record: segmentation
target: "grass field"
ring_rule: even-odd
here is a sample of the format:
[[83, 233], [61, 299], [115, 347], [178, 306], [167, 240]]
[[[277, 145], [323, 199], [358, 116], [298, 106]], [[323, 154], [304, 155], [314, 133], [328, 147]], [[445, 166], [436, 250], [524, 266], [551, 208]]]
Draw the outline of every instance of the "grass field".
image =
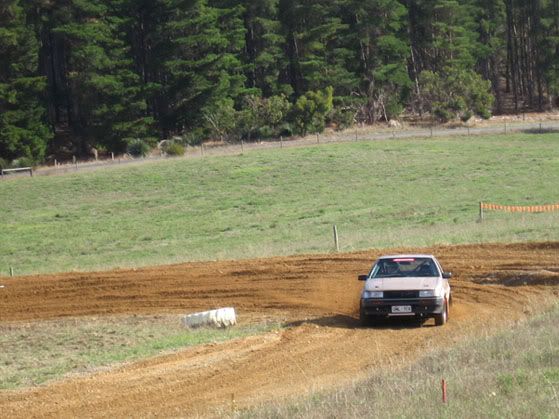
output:
[[[232, 416], [247, 418], [325, 418], [353, 418], [370, 417], [411, 418], [555, 418], [559, 409], [559, 308], [557, 304], [554, 309], [496, 335], [479, 336], [449, 349], [432, 351], [419, 361], [404, 368], [399, 368], [397, 355], [393, 366], [391, 356], [387, 353], [387, 369], [381, 372], [373, 371], [369, 379], [332, 392], [314, 394], [295, 402], [279, 402], [240, 412]], [[442, 404], [441, 378], [447, 381], [447, 404]]]
[[181, 324], [179, 315], [159, 315], [157, 316], [125, 316], [111, 317], [107, 316], [36, 322], [30, 323], [4, 324], [0, 326], [0, 390], [40, 385], [50, 380], [58, 379], [68, 374], [90, 373], [102, 367], [113, 366], [118, 363], [142, 359], [187, 347], [259, 334], [280, 327], [275, 323], [262, 323], [246, 324], [227, 329], [204, 328], [194, 329], [185, 329]]
[[535, 214], [510, 214], [488, 213], [485, 223], [477, 223], [479, 201], [518, 205], [559, 203], [559, 133], [541, 135], [524, 134], [463, 138], [370, 141], [250, 152], [240, 156], [172, 160], [139, 166], [57, 176], [11, 179], [0, 182], [0, 274], [7, 275], [11, 265], [17, 274], [105, 269], [198, 260], [240, 258], [330, 251], [333, 247], [332, 224], [338, 225], [342, 252], [365, 248], [460, 243], [559, 240], [559, 213]]

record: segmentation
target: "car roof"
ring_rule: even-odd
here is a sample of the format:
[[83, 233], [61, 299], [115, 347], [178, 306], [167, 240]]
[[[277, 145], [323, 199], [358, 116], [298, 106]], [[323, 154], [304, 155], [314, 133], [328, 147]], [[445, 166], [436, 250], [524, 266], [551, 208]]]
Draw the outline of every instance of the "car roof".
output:
[[387, 259], [406, 258], [428, 258], [435, 259], [434, 255], [422, 254], [399, 254], [395, 255], [387, 255], [379, 257], [379, 259]]

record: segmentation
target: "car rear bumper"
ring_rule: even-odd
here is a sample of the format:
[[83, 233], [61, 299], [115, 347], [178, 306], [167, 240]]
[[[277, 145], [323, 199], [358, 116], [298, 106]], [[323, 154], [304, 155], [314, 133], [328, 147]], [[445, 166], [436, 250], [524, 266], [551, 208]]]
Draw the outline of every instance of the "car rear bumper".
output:
[[[370, 316], [380, 316], [384, 317], [399, 316], [408, 316], [429, 317], [443, 312], [444, 308], [444, 298], [439, 297], [437, 298], [425, 298], [403, 299], [361, 299], [360, 305], [361, 315]], [[411, 312], [399, 313], [393, 312], [393, 307], [398, 307], [407, 306], [411, 307]]]

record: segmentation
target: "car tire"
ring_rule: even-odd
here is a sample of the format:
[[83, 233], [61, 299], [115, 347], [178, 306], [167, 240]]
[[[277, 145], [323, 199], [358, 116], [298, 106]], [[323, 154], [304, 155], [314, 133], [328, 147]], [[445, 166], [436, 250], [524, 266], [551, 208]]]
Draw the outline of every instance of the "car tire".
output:
[[447, 322], [448, 318], [448, 304], [447, 300], [445, 300], [444, 304], [444, 308], [441, 314], [436, 314], [434, 318], [435, 320], [435, 325], [437, 326], [441, 326], [445, 324]]
[[375, 323], [374, 318], [373, 316], [369, 316], [364, 314], [365, 313], [360, 312], [359, 321], [361, 326], [364, 327], [369, 327], [373, 325]]

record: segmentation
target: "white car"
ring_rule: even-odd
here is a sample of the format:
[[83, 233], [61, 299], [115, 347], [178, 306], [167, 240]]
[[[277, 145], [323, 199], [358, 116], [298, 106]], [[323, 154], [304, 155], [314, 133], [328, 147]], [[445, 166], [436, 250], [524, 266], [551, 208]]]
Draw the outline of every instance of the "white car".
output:
[[449, 316], [449, 308], [452, 298], [449, 282], [452, 274], [443, 270], [440, 264], [433, 255], [418, 255], [394, 255], [381, 257], [376, 261], [368, 275], [361, 275], [357, 278], [366, 282], [360, 298], [360, 319], [363, 324], [370, 324], [374, 319], [399, 316], [412, 316], [420, 319], [433, 317], [437, 326], [445, 325]]

